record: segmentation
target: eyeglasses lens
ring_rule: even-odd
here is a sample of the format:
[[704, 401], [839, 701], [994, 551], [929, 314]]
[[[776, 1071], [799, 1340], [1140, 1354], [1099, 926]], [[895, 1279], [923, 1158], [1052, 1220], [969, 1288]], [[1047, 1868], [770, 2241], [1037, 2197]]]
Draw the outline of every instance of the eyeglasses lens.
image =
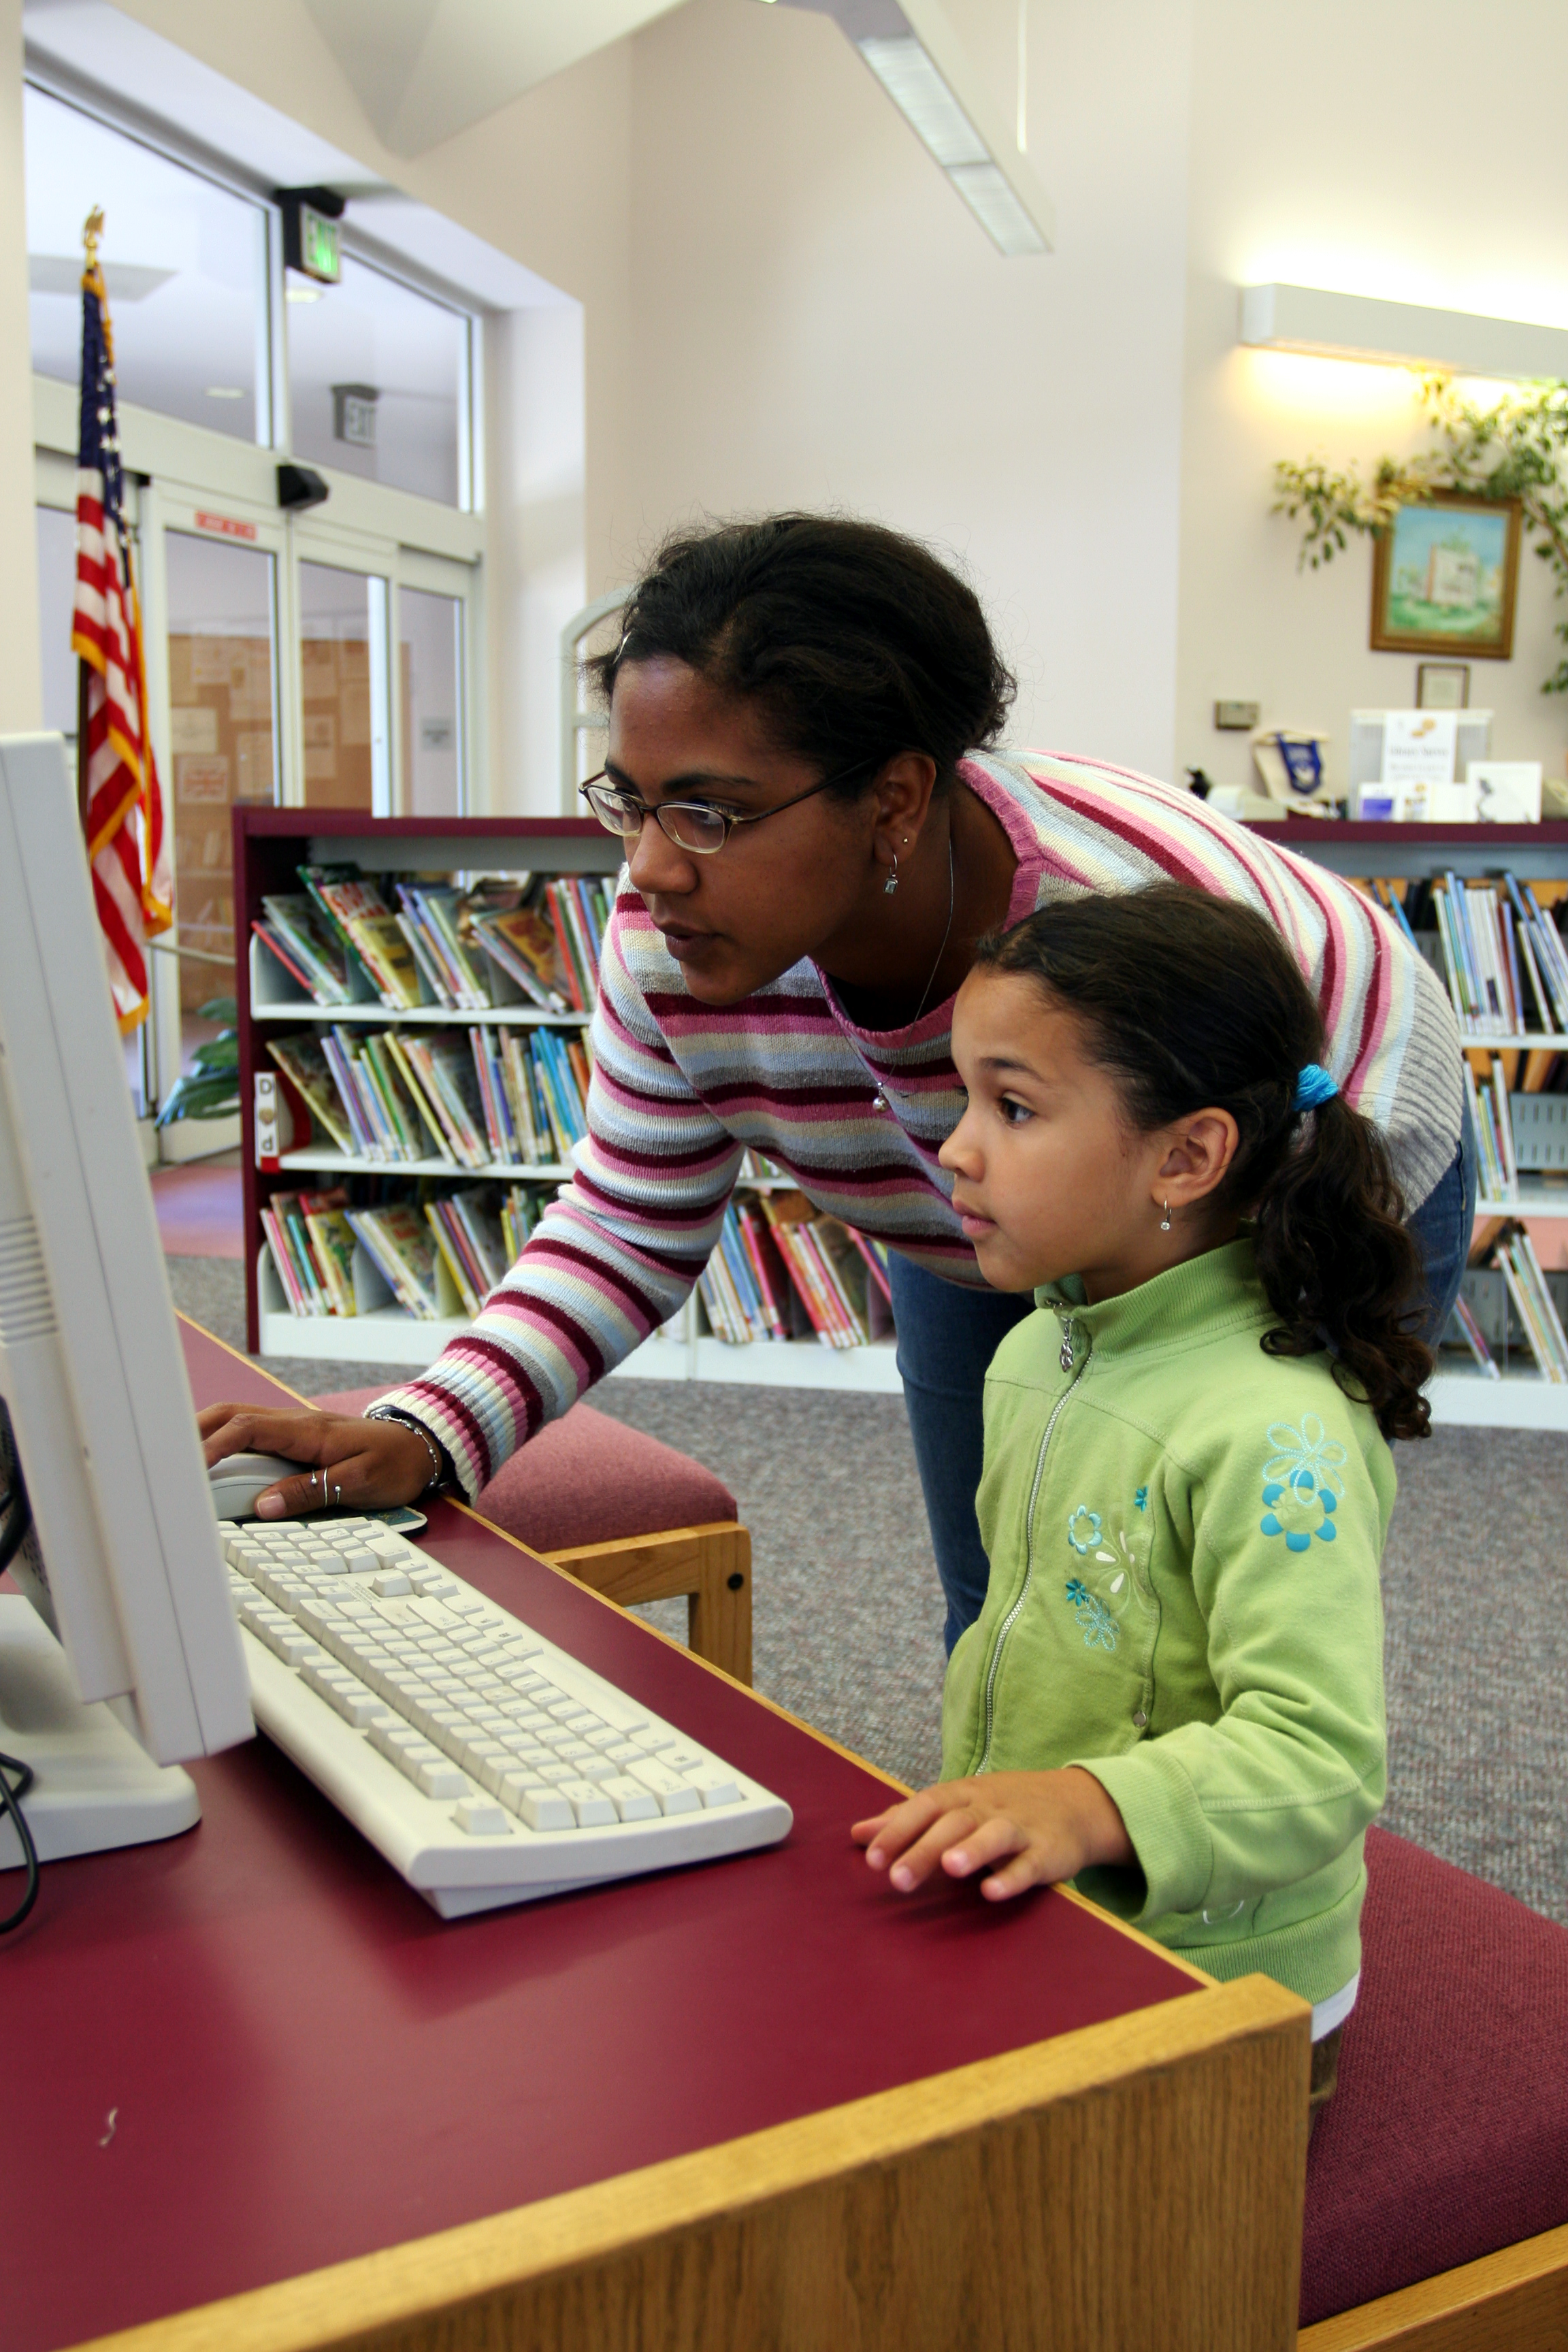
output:
[[584, 793], [595, 815], [606, 831], [626, 838], [635, 837], [640, 831], [642, 812], [635, 800], [605, 787], [589, 787]]
[[716, 813], [698, 805], [675, 803], [667, 805], [658, 813], [665, 832], [680, 846], [699, 855], [711, 854], [723, 846], [728, 830], [723, 818]]

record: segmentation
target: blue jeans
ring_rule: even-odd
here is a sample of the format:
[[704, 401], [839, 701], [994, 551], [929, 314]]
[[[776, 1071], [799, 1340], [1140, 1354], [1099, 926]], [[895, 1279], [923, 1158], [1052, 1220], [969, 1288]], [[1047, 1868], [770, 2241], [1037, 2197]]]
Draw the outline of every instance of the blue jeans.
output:
[[[1004, 1337], [1033, 1307], [1031, 1296], [965, 1289], [921, 1269], [895, 1251], [888, 1258], [898, 1339], [897, 1357], [936, 1560], [947, 1604], [945, 1640], [949, 1654], [962, 1632], [979, 1616], [989, 1571], [973, 1507], [983, 1461], [982, 1390], [985, 1372]], [[1451, 1313], [1468, 1251], [1476, 1195], [1476, 1162], [1468, 1126], [1447, 1172], [1408, 1223], [1426, 1268], [1428, 1311], [1424, 1333], [1434, 1346]]]

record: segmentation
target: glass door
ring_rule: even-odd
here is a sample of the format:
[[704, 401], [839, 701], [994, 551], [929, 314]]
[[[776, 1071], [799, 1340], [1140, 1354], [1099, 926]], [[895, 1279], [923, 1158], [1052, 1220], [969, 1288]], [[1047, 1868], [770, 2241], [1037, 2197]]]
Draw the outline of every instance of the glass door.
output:
[[160, 1053], [160, 1097], [223, 1024], [201, 1008], [236, 992], [236, 936], [230, 812], [237, 803], [273, 803], [279, 796], [278, 552], [260, 543], [170, 527], [163, 538], [163, 639], [166, 647], [168, 772], [164, 786], [174, 846], [178, 975], [178, 1057]]
[[298, 567], [302, 755], [302, 799], [305, 804], [358, 809], [378, 816], [392, 814], [390, 729], [387, 687], [387, 581], [376, 574], [301, 557]]

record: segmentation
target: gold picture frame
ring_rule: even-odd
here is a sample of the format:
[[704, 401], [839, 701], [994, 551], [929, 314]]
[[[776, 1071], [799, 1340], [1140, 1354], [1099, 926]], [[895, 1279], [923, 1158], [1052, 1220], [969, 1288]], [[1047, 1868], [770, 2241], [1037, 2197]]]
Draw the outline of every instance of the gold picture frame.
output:
[[1519, 501], [1448, 493], [1399, 509], [1390, 527], [1374, 539], [1371, 650], [1469, 658], [1511, 659], [1521, 529]]

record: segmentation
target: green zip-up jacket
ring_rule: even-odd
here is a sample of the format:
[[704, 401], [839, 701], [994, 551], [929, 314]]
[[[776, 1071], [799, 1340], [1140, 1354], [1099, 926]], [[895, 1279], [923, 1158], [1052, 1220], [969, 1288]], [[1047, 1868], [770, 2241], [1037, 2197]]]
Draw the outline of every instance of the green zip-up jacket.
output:
[[1038, 1308], [1005, 1339], [986, 1377], [984, 1465], [977, 1508], [992, 1570], [984, 1612], [953, 1650], [943, 1698], [943, 1777], [1080, 1765], [1100, 1781], [1120, 1809], [1140, 1867], [1084, 1872], [1079, 1890], [1222, 1979], [1260, 1969], [1314, 2003], [1337, 1993], [1359, 1969], [1364, 1834], [1386, 1792], [1380, 1561], [1396, 1486], [1392, 1457], [1370, 1410], [1343, 1395], [1323, 1354], [1292, 1360], [1263, 1353], [1259, 1339], [1274, 1321], [1244, 1237], [1091, 1307], [1076, 1280], [1037, 1293]]

